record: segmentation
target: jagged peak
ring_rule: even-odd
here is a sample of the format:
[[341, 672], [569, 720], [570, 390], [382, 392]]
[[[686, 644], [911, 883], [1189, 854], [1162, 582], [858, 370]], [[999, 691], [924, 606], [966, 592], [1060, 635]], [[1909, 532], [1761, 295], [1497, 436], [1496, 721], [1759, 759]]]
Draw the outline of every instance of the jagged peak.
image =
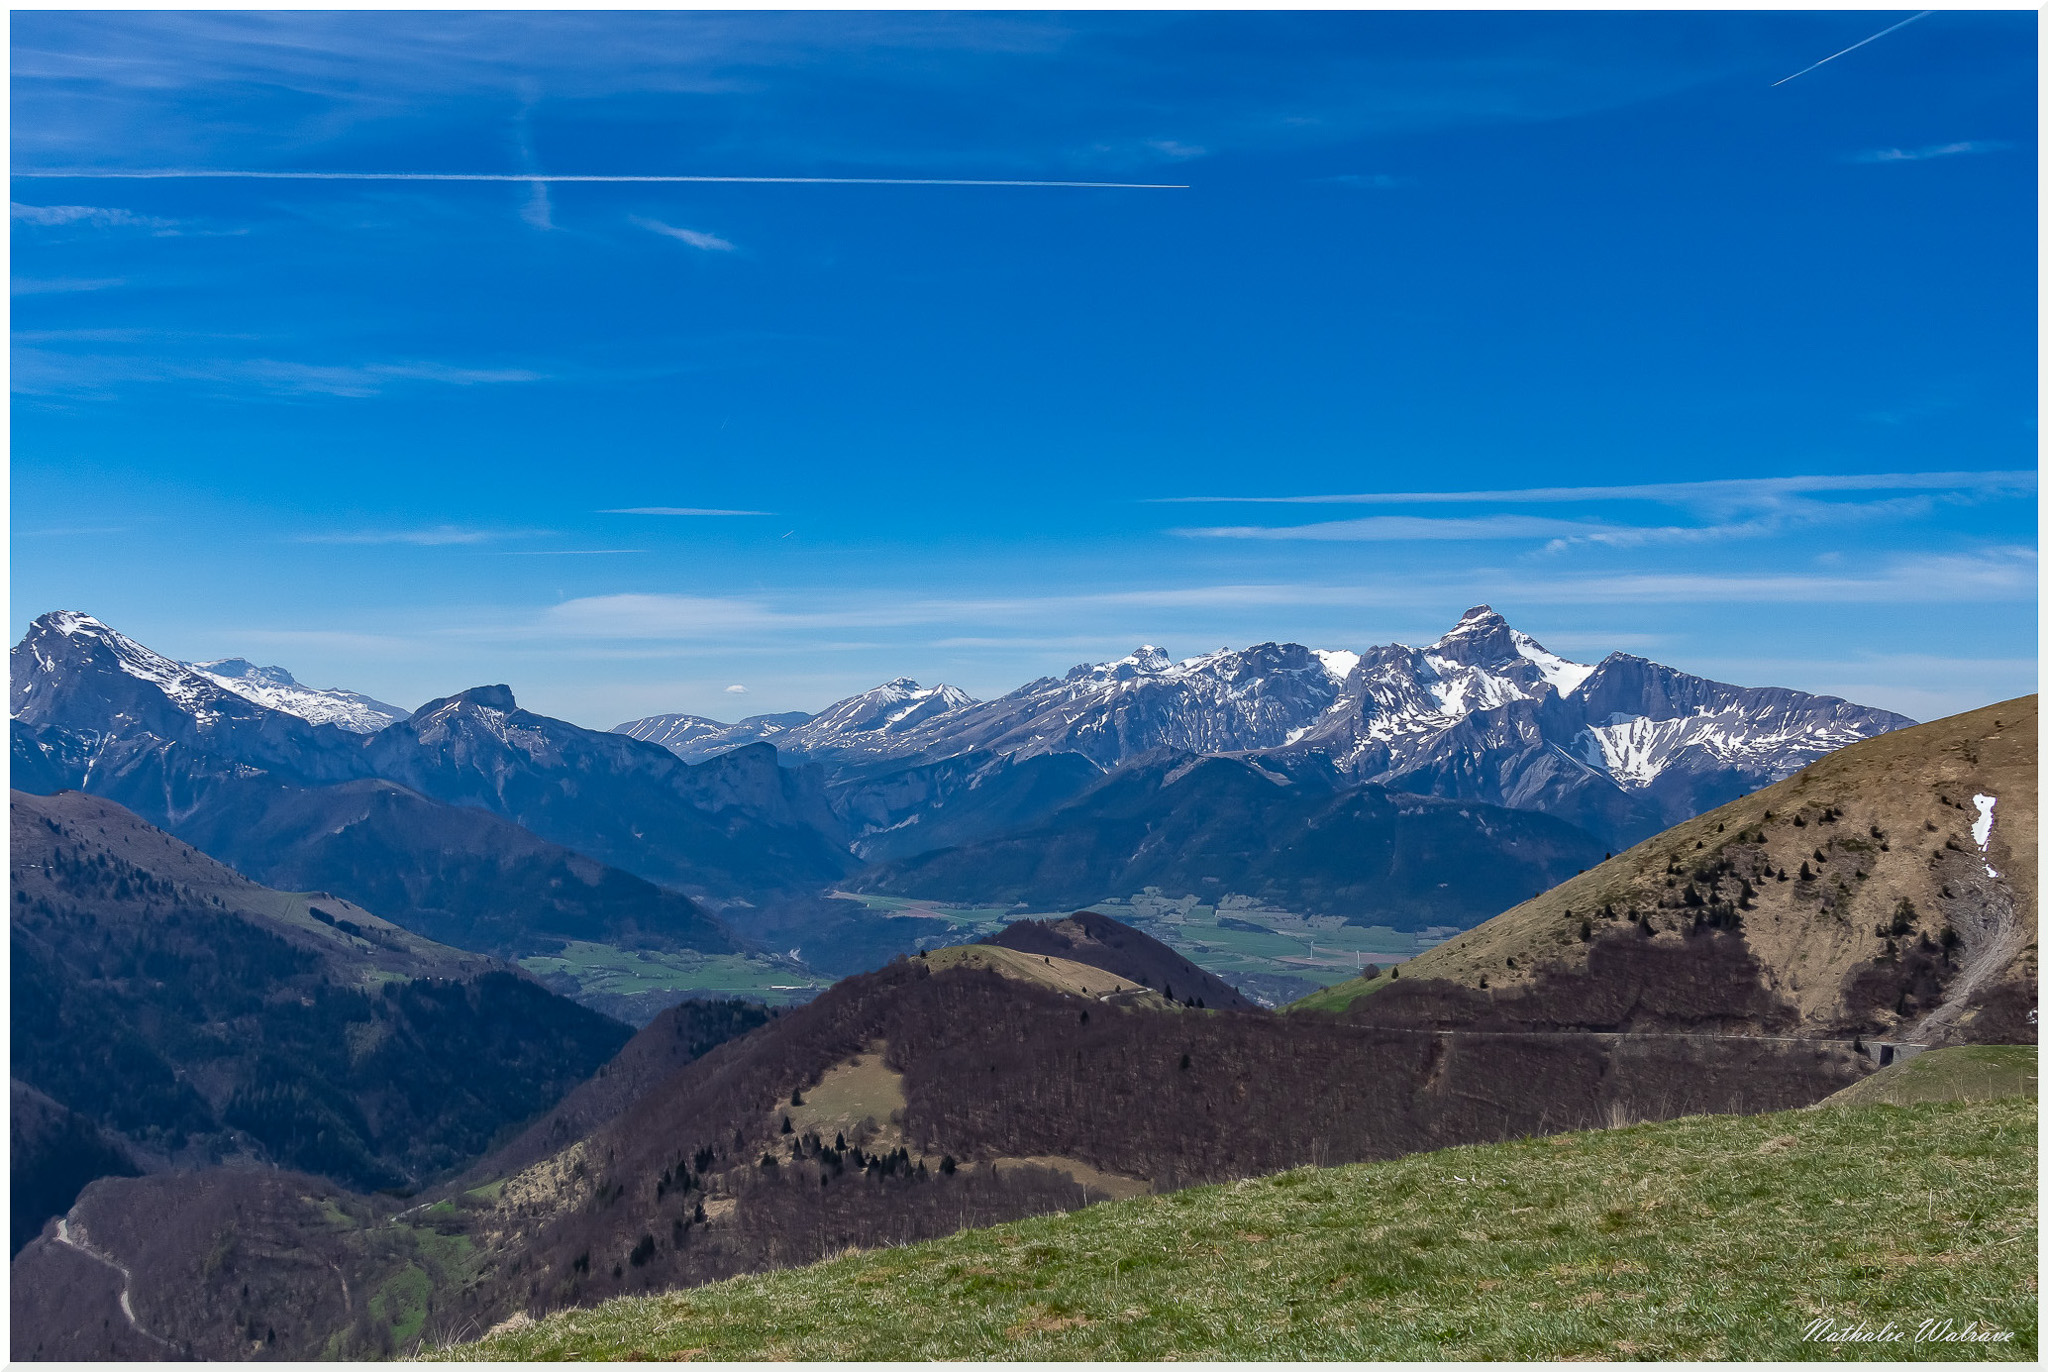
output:
[[504, 683], [470, 688], [450, 696], [429, 701], [413, 714], [413, 718], [419, 718], [433, 714], [449, 706], [467, 704], [508, 714], [516, 711], [518, 707], [510, 687]]
[[1483, 604], [1472, 607], [1463, 613], [1454, 626], [1441, 637], [1433, 647], [1440, 647], [1458, 640], [1472, 640], [1508, 634], [1514, 632], [1506, 619], [1489, 605]]
[[1147, 644], [1139, 646], [1125, 659], [1142, 670], [1159, 671], [1171, 666], [1173, 661], [1169, 653], [1161, 647]]
[[47, 643], [52, 633], [85, 644], [98, 644], [109, 650], [125, 672], [166, 688], [219, 692], [221, 688], [192, 671], [184, 664], [158, 653], [90, 615], [79, 611], [60, 610], [46, 613], [33, 621], [23, 640], [23, 646], [38, 640]]
[[41, 615], [31, 624], [31, 632], [38, 628], [71, 636], [81, 635], [121, 637], [103, 622], [84, 612], [71, 610], [56, 610]]
[[231, 658], [185, 664], [195, 670], [216, 678], [251, 679], [279, 686], [294, 686], [299, 684], [288, 670], [278, 666], [259, 666], [244, 658]]

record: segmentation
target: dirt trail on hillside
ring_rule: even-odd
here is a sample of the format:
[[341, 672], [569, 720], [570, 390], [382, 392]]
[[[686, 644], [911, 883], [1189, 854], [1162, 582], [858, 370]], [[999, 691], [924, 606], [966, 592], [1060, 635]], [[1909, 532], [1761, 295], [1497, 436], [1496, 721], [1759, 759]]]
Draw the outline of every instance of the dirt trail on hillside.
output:
[[69, 1218], [60, 1218], [57, 1223], [56, 1241], [116, 1271], [123, 1281], [118, 1300], [119, 1307], [130, 1327], [138, 1334], [177, 1354], [182, 1352], [176, 1344], [143, 1327], [136, 1318], [131, 1301], [132, 1274], [128, 1268], [109, 1255], [91, 1246], [81, 1225], [74, 1236]]

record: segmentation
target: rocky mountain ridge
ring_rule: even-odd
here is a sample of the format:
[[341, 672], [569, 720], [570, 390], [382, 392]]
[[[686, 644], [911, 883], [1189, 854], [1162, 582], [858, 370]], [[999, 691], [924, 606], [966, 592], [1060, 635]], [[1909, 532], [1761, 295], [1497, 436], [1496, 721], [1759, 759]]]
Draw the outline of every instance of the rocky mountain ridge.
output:
[[373, 733], [406, 717], [410, 712], [357, 692], [336, 688], [316, 688], [302, 685], [286, 669], [276, 666], [258, 666], [240, 657], [206, 662], [181, 664], [213, 683], [273, 709], [292, 714], [313, 723], [330, 723], [354, 733]]
[[[1419, 649], [1396, 643], [1352, 653], [1273, 642], [1180, 660], [1149, 644], [1114, 662], [1081, 665], [984, 702], [901, 678], [771, 735], [781, 750], [831, 767], [836, 787], [972, 755], [1017, 762], [1050, 755], [1076, 755], [1106, 773], [1159, 748], [1213, 755], [1257, 755], [1289, 771], [1317, 769], [1334, 781], [1543, 811], [1570, 821], [1614, 843], [1626, 843], [1786, 775], [1837, 747], [1914, 722], [1901, 715], [1785, 688], [1749, 688], [1716, 682], [1620, 652], [1591, 665], [1562, 658], [1482, 604], [1470, 609], [1445, 636]], [[710, 756], [727, 737], [768, 736], [751, 720], [724, 734], [697, 726], [677, 745], [687, 757]], [[659, 736], [651, 720], [618, 726], [638, 738]], [[856, 844], [902, 820], [897, 816], [874, 828], [853, 827]]]

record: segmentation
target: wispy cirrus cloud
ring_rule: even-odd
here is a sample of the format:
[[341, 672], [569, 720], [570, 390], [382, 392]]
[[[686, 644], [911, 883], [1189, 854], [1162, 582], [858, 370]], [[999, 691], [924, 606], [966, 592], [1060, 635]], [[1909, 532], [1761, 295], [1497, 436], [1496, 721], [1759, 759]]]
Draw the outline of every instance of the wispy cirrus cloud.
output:
[[1177, 528], [1167, 531], [1178, 537], [1276, 541], [1284, 540], [1346, 542], [1547, 540], [1598, 542], [1621, 546], [1708, 536], [1708, 530], [1677, 527], [1637, 527], [1535, 516], [1504, 514], [1470, 517], [1382, 516], [1290, 526], [1222, 526]]
[[310, 544], [447, 546], [481, 544], [507, 538], [544, 536], [548, 530], [493, 530], [443, 524], [429, 527], [405, 529], [364, 529], [321, 532], [298, 535], [293, 541]]
[[1557, 548], [1578, 544], [1630, 547], [1774, 536], [1798, 528], [1872, 520], [1924, 517], [1941, 506], [2022, 495], [2037, 488], [2036, 472], [1999, 471], [1796, 476], [1607, 486], [1549, 487], [1463, 491], [1419, 491], [1318, 495], [1230, 497], [1198, 496], [1164, 498], [1157, 503], [1276, 505], [1414, 505], [1652, 504], [1687, 510], [1705, 521], [1697, 524], [1645, 523], [1617, 519], [1565, 518], [1506, 513], [1479, 515], [1379, 515], [1298, 525], [1237, 525], [1175, 528], [1167, 532], [1186, 538], [1352, 542], [1542, 540]]
[[1035, 595], [944, 598], [898, 596], [876, 588], [791, 590], [772, 597], [630, 593], [574, 598], [542, 609], [526, 624], [493, 631], [511, 637], [654, 642], [801, 641], [846, 630], [956, 626], [940, 643], [969, 644], [1007, 640], [1023, 626], [1044, 626], [1070, 638], [1077, 627], [1095, 621], [1130, 625], [1133, 617], [1215, 612], [1432, 607], [1512, 600], [1523, 605], [2021, 603], [2034, 599], [2038, 568], [2035, 549], [2005, 545], [1962, 554], [1892, 558], [1854, 572], [1799, 565], [1754, 572], [1648, 572], [1631, 575], [1533, 575], [1524, 567], [1447, 566], [1443, 571], [1409, 570], [1394, 578], [1347, 583], [1312, 581], [1220, 584]]
[[127, 284], [126, 278], [79, 278], [71, 277], [49, 278], [17, 278], [10, 281], [10, 293], [15, 296], [70, 293], [94, 291], [116, 288]]
[[1559, 503], [1613, 501], [1643, 501], [1676, 506], [1730, 508], [1768, 505], [1790, 497], [1816, 493], [1901, 490], [1944, 490], [2017, 493], [2035, 489], [2039, 474], [2026, 470], [1814, 475], [1612, 485], [1561, 486], [1457, 491], [1398, 491], [1339, 494], [1272, 495], [1203, 495], [1160, 497], [1150, 503], [1351, 504]]
[[33, 205], [10, 201], [10, 218], [14, 221], [40, 227], [75, 226], [95, 228], [109, 228], [169, 229], [176, 226], [178, 221], [140, 215], [122, 208], [75, 205]]
[[694, 248], [707, 251], [728, 252], [736, 251], [736, 245], [715, 234], [670, 225], [661, 221], [637, 215], [629, 216], [630, 222], [651, 232], [678, 240]]
[[1969, 140], [1909, 149], [1896, 147], [1863, 151], [1849, 156], [1846, 160], [1856, 163], [1877, 164], [1936, 159], [1953, 156], [1990, 153], [2008, 148], [2011, 144], [1995, 140]]
[[339, 364], [320, 364], [270, 358], [204, 358], [185, 360], [107, 353], [78, 353], [45, 348], [16, 348], [12, 357], [11, 382], [16, 394], [106, 396], [126, 385], [166, 383], [258, 392], [284, 398], [312, 396], [367, 398], [404, 384], [459, 386], [519, 384], [544, 380], [544, 374], [523, 368], [474, 367], [424, 360]]
[[596, 513], [652, 516], [685, 517], [715, 517], [768, 516], [774, 512], [757, 510], [695, 507], [649, 506], [605, 509]]

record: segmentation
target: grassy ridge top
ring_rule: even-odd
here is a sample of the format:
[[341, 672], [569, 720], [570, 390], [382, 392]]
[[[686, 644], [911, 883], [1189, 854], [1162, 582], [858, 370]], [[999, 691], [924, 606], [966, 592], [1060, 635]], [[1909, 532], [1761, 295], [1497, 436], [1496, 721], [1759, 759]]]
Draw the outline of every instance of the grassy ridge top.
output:
[[1120, 1002], [1155, 1009], [1177, 1008], [1158, 992], [1094, 966], [1074, 960], [1024, 952], [993, 944], [974, 944], [935, 949], [922, 956], [926, 964], [934, 973], [954, 967], [986, 968], [1018, 980], [1040, 984], [1065, 994], [1097, 998], [1116, 996]]
[[[655, 1297], [627, 1298], [510, 1327], [438, 1355], [456, 1359], [1148, 1359], [1805, 1358], [1823, 1356], [2033, 1359], [2036, 1353], [2036, 1106], [2030, 1098], [1846, 1108], [1743, 1117], [1716, 1116], [1424, 1154], [1386, 1163], [1294, 1172], [1088, 1208]], [[1841, 1325], [1903, 1326], [1907, 1343], [1827, 1345], [1801, 1341], [1809, 1321], [1831, 1317]], [[2013, 1331], [2002, 1344], [1912, 1343], [1912, 1331], [1926, 1318]]]
[[2005, 1045], [1972, 1045], [1936, 1050], [1897, 1062], [1825, 1099], [1824, 1106], [1888, 1104], [1905, 1105], [1934, 1101], [1988, 1100], [2006, 1096], [2038, 1096], [2038, 1047]]

